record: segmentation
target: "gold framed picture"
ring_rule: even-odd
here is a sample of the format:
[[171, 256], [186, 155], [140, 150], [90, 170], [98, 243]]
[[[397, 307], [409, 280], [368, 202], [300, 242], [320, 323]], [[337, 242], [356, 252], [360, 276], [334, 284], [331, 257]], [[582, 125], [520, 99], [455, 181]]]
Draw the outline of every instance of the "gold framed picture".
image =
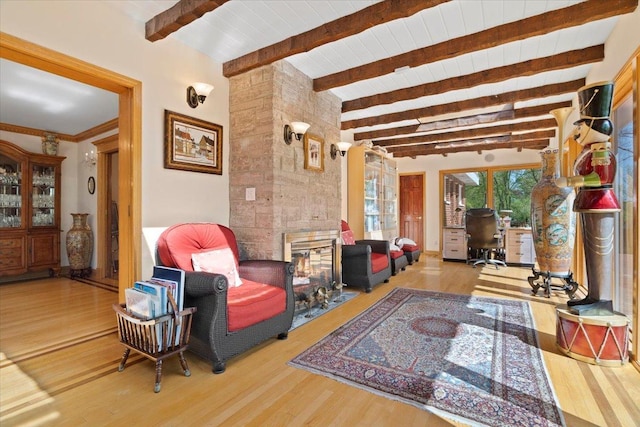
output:
[[324, 171], [324, 140], [318, 136], [307, 133], [304, 137], [304, 168], [308, 170], [316, 171], [320, 172]]
[[223, 139], [222, 126], [170, 111], [165, 110], [165, 158], [164, 167], [168, 169], [176, 169], [222, 175], [222, 145]]

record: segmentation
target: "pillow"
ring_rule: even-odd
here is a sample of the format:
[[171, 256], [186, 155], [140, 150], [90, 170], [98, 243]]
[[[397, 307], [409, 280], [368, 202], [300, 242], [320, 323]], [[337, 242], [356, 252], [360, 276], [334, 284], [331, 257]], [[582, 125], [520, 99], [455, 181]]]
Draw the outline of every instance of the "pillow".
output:
[[402, 249], [396, 245], [392, 243], [390, 245], [390, 251], [399, 251]]
[[416, 243], [414, 241], [408, 238], [401, 238], [397, 240], [396, 244], [400, 247], [401, 247], [405, 245], [414, 245], [415, 247]]
[[237, 268], [234, 255], [230, 248], [223, 248], [225, 249], [210, 250], [210, 251], [194, 253], [191, 255], [194, 271], [200, 271], [212, 273], [222, 274], [227, 277], [229, 287], [236, 287], [242, 284]]
[[343, 245], [354, 245], [356, 244], [354, 235], [352, 231], [349, 230], [341, 232], [342, 242]]

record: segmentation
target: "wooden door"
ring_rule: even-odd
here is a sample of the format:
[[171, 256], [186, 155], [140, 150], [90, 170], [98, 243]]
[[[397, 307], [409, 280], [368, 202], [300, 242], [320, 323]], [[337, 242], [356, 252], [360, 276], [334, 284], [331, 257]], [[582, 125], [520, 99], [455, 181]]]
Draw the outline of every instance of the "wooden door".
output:
[[399, 237], [406, 237], [414, 241], [423, 251], [425, 250], [424, 241], [424, 174], [414, 174], [412, 175], [400, 175], [399, 196], [399, 217], [400, 221], [399, 232]]

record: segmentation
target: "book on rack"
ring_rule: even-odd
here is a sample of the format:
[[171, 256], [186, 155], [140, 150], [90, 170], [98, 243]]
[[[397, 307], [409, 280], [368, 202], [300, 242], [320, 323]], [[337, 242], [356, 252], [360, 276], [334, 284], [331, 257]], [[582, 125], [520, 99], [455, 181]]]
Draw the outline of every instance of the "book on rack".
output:
[[[184, 308], [184, 294], [185, 274], [184, 270], [162, 266], [154, 266], [152, 278], [151, 280], [157, 283], [162, 283], [166, 284], [171, 283], [175, 283], [175, 289], [171, 286], [173, 290], [173, 295], [178, 312], [182, 311]], [[176, 333], [174, 345], [180, 345], [180, 336], [182, 325], [178, 322], [174, 327], [173, 322], [171, 319], [170, 324], [171, 331], [175, 326], [175, 333]]]
[[150, 298], [153, 304], [154, 304], [153, 317], [158, 317], [168, 313], [167, 304], [168, 306], [168, 299], [167, 294], [168, 290], [167, 287], [148, 281], [136, 281], [133, 288], [145, 293], [149, 294], [154, 297]]
[[152, 279], [157, 279], [175, 282], [177, 285], [174, 295], [173, 295], [179, 312], [184, 309], [184, 290], [185, 274], [184, 270], [169, 267], [159, 266], [154, 266], [153, 271]]
[[155, 317], [155, 304], [154, 300], [155, 296], [135, 288], [125, 288], [125, 301], [127, 310], [135, 316], [145, 320]]

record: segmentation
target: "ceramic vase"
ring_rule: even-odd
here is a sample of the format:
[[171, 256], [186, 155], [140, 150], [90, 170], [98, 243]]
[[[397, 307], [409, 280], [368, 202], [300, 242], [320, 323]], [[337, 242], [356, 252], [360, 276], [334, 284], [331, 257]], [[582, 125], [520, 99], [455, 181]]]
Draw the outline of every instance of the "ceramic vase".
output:
[[554, 180], [560, 176], [559, 150], [547, 150], [541, 152], [542, 160], [542, 175], [540, 180], [532, 190], [531, 199], [531, 216], [533, 225], [532, 234], [533, 234], [536, 257], [540, 272], [547, 273], [560, 277], [567, 276], [570, 272], [575, 240], [576, 217], [572, 209], [575, 194], [572, 187], [558, 187]]
[[58, 152], [59, 141], [56, 135], [52, 134], [45, 134], [42, 138], [42, 150], [43, 154], [56, 156]]
[[87, 222], [88, 213], [72, 213], [73, 221], [73, 226], [68, 232], [66, 238], [66, 248], [69, 261], [71, 277], [86, 277], [90, 275], [91, 271], [91, 262], [93, 247], [93, 233]]

